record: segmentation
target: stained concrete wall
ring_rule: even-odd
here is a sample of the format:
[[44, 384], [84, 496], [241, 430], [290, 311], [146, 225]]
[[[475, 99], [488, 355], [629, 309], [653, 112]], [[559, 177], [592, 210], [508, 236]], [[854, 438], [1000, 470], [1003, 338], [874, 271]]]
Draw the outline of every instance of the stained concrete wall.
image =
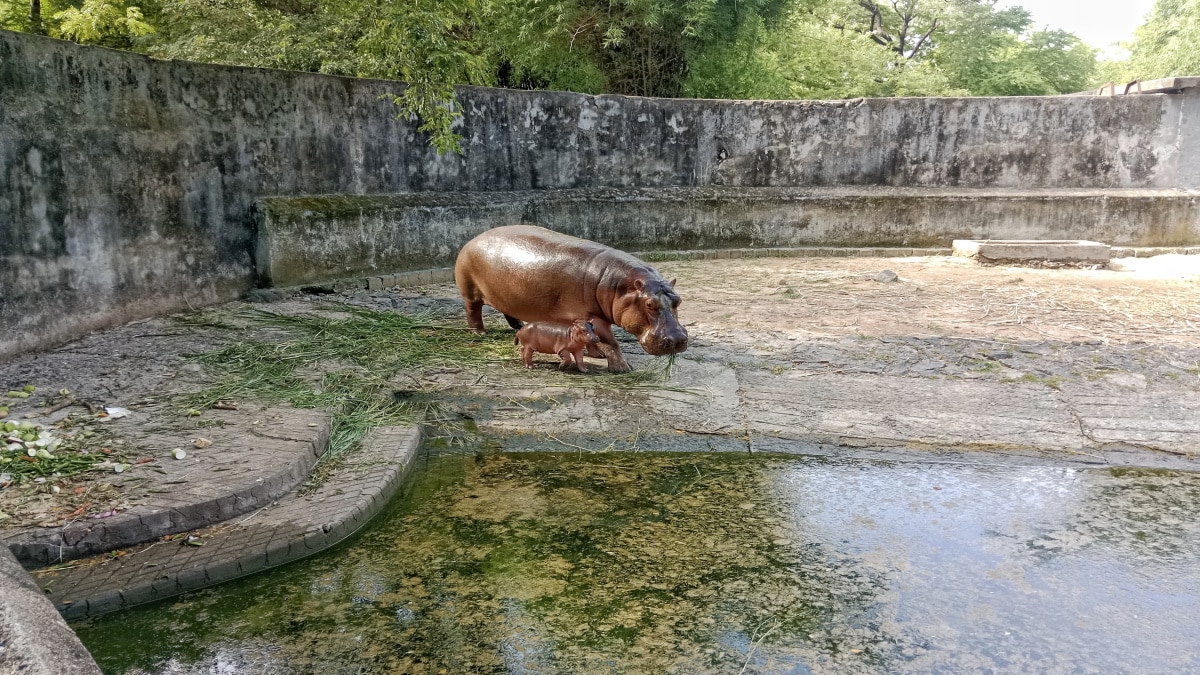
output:
[[607, 187], [720, 186], [761, 187], [843, 186], [1061, 188], [1197, 188], [1200, 174], [1181, 149], [1195, 146], [1199, 95], [961, 99], [888, 99], [839, 102], [750, 102], [670, 100], [460, 88], [465, 156], [438, 156], [381, 95], [401, 90], [399, 83], [166, 61], [0, 30], [0, 333], [0, 356], [57, 343], [113, 323], [236, 297], [255, 282], [251, 211], [254, 200], [266, 195], [361, 194], [431, 190], [480, 191]]
[[1042, 190], [866, 187], [788, 188], [677, 187], [673, 188], [589, 188], [564, 190], [473, 193], [431, 192], [393, 195], [268, 198], [257, 203], [259, 276], [266, 285], [290, 286], [453, 265], [458, 249], [473, 236], [493, 227], [525, 221], [627, 250], [806, 247], [811, 246], [890, 247], [949, 247], [954, 239], [1086, 239], [1122, 246], [1181, 246], [1200, 241], [1200, 190]]

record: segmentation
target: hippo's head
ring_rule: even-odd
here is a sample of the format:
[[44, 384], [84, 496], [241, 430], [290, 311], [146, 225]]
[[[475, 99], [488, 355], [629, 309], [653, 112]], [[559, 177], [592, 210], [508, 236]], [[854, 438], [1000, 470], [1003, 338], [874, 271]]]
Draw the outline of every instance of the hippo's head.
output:
[[593, 324], [589, 321], [581, 320], [577, 320], [572, 323], [569, 335], [570, 344], [583, 346], [599, 344], [600, 340], [599, 336], [595, 333]]
[[656, 273], [638, 274], [630, 280], [624, 293], [617, 297], [613, 306], [614, 322], [636, 337], [645, 351], [654, 356], [679, 353], [686, 350], [688, 341], [687, 332], [676, 318], [675, 311], [681, 302], [674, 290], [675, 279], [668, 283]]

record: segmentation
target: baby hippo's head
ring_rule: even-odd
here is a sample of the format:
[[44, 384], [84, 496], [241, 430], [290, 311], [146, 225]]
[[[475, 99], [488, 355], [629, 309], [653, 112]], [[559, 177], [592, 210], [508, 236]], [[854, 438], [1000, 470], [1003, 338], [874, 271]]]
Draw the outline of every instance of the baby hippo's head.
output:
[[597, 344], [601, 341], [595, 332], [592, 323], [584, 320], [575, 320], [570, 327], [570, 331], [569, 338], [572, 345], [583, 346]]

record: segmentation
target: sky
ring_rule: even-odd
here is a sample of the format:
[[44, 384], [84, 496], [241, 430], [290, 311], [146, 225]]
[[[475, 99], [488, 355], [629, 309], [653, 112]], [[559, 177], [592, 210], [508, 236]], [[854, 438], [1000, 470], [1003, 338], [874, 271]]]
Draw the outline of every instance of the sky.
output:
[[1130, 40], [1136, 27], [1140, 25], [1154, 4], [1154, 0], [1001, 0], [996, 4], [998, 8], [1020, 5], [1031, 12], [1036, 28], [1062, 29], [1074, 33], [1090, 45], [1102, 50], [1102, 55], [1110, 58], [1123, 57], [1128, 53], [1113, 47], [1114, 43]]

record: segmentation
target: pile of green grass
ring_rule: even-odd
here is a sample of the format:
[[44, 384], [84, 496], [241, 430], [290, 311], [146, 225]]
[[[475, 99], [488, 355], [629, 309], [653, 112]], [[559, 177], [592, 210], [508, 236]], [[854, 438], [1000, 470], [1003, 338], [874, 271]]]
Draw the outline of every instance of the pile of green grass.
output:
[[[185, 399], [186, 406], [202, 410], [222, 401], [249, 399], [285, 402], [300, 408], [327, 408], [334, 411], [330, 448], [325, 457], [330, 460], [357, 446], [366, 433], [376, 426], [419, 423], [430, 403], [418, 396], [411, 400], [398, 400], [389, 381], [403, 370], [443, 367], [480, 367], [512, 356], [512, 334], [495, 331], [482, 335], [468, 332], [462, 322], [348, 306], [326, 308], [342, 316], [312, 314], [286, 315], [255, 311], [243, 316], [251, 326], [270, 326], [283, 329], [283, 340], [242, 340], [216, 351], [200, 355], [197, 359], [222, 378], [218, 383]], [[327, 372], [306, 374], [302, 371], [315, 366]]]
[[[284, 402], [300, 408], [326, 408], [334, 411], [330, 447], [324, 459], [333, 459], [354, 448], [369, 431], [377, 426], [420, 423], [439, 404], [419, 391], [397, 398], [393, 379], [402, 372], [449, 367], [463, 369], [510, 368], [543, 385], [559, 375], [523, 369], [516, 357], [512, 333], [498, 321], [483, 335], [468, 332], [462, 319], [449, 319], [340, 305], [324, 307], [325, 314], [284, 315], [254, 310], [241, 317], [252, 327], [281, 328], [282, 340], [243, 340], [197, 358], [221, 378], [220, 382], [186, 399], [185, 404], [194, 409], [206, 409], [221, 401], [254, 400]], [[571, 378], [570, 386], [621, 390], [651, 389], [678, 389], [665, 384], [674, 361], [672, 356], [630, 373]]]

